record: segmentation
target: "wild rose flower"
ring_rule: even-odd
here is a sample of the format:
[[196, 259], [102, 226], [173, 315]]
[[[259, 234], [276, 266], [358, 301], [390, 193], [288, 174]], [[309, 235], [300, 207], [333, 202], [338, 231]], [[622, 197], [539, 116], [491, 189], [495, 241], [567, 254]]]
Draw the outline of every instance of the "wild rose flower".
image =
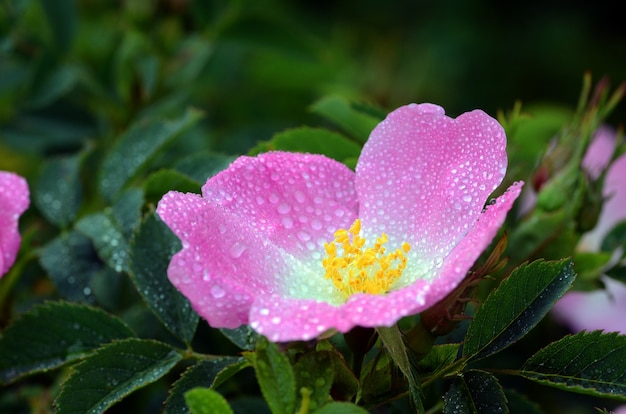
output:
[[342, 164], [321, 155], [272, 152], [253, 157], [240, 157], [227, 169], [206, 182], [201, 195], [170, 192], [161, 199], [156, 212], [182, 241], [183, 249], [172, 257], [168, 270], [169, 280], [189, 299], [195, 310], [213, 326], [231, 328], [246, 324], [274, 341], [308, 340], [332, 328], [343, 333], [356, 326], [390, 326], [404, 316], [416, 314], [440, 300], [462, 280], [473, 263], [492, 240], [523, 186], [519, 182], [485, 208], [487, 197], [500, 185], [507, 167], [506, 140], [502, 126], [479, 109], [453, 119], [446, 116], [442, 107], [431, 104], [412, 104], [393, 111], [373, 131], [363, 149], [354, 173]]
[[[602, 329], [606, 331], [626, 333], [626, 285], [609, 277], [603, 277], [605, 288], [590, 292], [571, 292], [565, 295], [553, 308], [553, 314], [556, 320], [576, 331]], [[626, 155], [619, 158], [610, 166], [605, 179], [603, 191], [606, 200], [603, 205], [601, 214], [595, 227], [581, 238], [578, 248], [584, 251], [599, 251], [603, 239], [614, 226], [621, 221], [626, 220], [626, 184], [623, 179], [626, 175]], [[610, 161], [615, 143], [615, 132], [607, 127], [603, 127], [596, 134], [583, 160], [583, 165], [592, 178], [597, 178]]]
[[14, 263], [21, 240], [18, 230], [18, 220], [20, 215], [28, 208], [29, 202], [29, 191], [26, 181], [21, 177], [13, 173], [0, 171], [0, 277], [6, 273]]

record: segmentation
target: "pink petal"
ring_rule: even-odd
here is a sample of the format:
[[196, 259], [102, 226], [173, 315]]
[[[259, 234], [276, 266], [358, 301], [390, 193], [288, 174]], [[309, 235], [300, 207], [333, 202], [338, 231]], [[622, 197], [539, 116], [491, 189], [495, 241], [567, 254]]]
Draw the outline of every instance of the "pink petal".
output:
[[229, 168], [208, 181], [202, 189], [205, 200], [220, 206], [254, 227], [256, 231], [287, 252], [301, 259], [322, 259], [318, 256], [322, 243], [333, 239], [333, 234], [338, 228], [350, 226], [356, 218], [357, 202], [354, 186], [354, 173], [341, 163], [319, 155], [272, 152], [253, 157], [239, 157]]
[[597, 179], [599, 176], [602, 170], [606, 168], [610, 161], [614, 151], [616, 142], [616, 134], [614, 130], [606, 125], [601, 125], [595, 133], [591, 141], [583, 159], [582, 164], [585, 169], [593, 179]]
[[359, 212], [366, 238], [376, 238], [382, 231], [388, 234], [391, 248], [405, 240], [411, 244], [410, 260], [419, 270], [412, 273], [423, 275], [442, 261], [467, 233], [480, 214], [487, 199], [504, 178], [507, 162], [505, 133], [496, 120], [479, 110], [466, 113], [455, 119], [445, 116], [443, 108], [432, 104], [412, 104], [393, 111], [374, 130], [364, 147], [357, 166], [356, 186], [360, 202]]
[[321, 156], [275, 152], [253, 157], [240, 157], [227, 170], [208, 180], [203, 189], [204, 196], [171, 192], [165, 195], [159, 203], [157, 213], [182, 241], [184, 248], [172, 258], [168, 270], [169, 279], [190, 301], [195, 309], [215, 327], [235, 327], [248, 322], [249, 309], [255, 297], [276, 294], [294, 297], [304, 296], [330, 299], [337, 294], [331, 282], [324, 279], [321, 261], [322, 242], [332, 240], [333, 231], [353, 223], [356, 213], [356, 202], [352, 183], [354, 174], [342, 164]]
[[21, 239], [18, 229], [18, 222], [19, 216], [29, 207], [29, 191], [27, 183], [23, 178], [13, 173], [0, 171], [0, 276], [4, 275], [14, 263], [20, 245]]
[[602, 329], [608, 332], [619, 332], [626, 335], [626, 301], [626, 285], [613, 279], [607, 277], [603, 279], [606, 289], [589, 292], [571, 292], [565, 295], [552, 309], [552, 315], [561, 323], [568, 326], [575, 332], [585, 330], [590, 331]]

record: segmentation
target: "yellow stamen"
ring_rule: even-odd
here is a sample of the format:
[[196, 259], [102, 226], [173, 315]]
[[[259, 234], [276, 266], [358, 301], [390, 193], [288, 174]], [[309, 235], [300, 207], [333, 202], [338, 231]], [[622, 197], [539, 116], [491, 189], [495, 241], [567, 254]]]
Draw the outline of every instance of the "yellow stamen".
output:
[[401, 247], [388, 254], [384, 246], [388, 241], [387, 235], [383, 232], [376, 240], [373, 247], [364, 248], [366, 240], [360, 236], [361, 226], [361, 220], [357, 218], [349, 229], [339, 229], [334, 234], [335, 239], [331, 242], [323, 244], [327, 255], [322, 261], [325, 271], [325, 277], [333, 282], [336, 288], [347, 298], [356, 293], [383, 294], [387, 293], [393, 285], [401, 276], [407, 265], [407, 259], [406, 255], [410, 250], [410, 244], [406, 242], [402, 243]]

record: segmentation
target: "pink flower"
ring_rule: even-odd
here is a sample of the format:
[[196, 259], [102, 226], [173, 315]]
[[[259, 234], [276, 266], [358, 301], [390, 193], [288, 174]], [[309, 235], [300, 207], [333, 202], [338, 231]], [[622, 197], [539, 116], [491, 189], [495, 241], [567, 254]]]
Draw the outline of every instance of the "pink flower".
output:
[[[608, 332], [620, 332], [626, 335], [626, 284], [604, 276], [605, 289], [588, 292], [571, 292], [565, 295], [553, 308], [553, 314], [556, 320], [568, 326], [574, 331], [603, 329]], [[578, 248], [584, 251], [599, 251], [603, 239], [614, 226], [621, 221], [626, 219], [626, 184], [623, 179], [626, 175], [626, 154], [617, 159], [609, 168], [605, 181], [603, 191], [606, 198], [601, 214], [593, 231], [586, 233], [581, 239]], [[589, 148], [582, 164], [593, 178], [597, 178], [601, 170], [606, 167], [610, 160], [615, 144], [615, 132], [608, 128], [604, 127], [599, 130]]]
[[29, 207], [29, 191], [26, 181], [21, 177], [13, 173], [0, 171], [0, 277], [6, 273], [14, 263], [21, 240], [18, 230], [18, 222], [19, 216]]
[[361, 154], [355, 173], [342, 164], [321, 155], [272, 152], [253, 157], [240, 157], [227, 169], [206, 182], [201, 195], [170, 192], [159, 202], [157, 213], [182, 241], [183, 249], [172, 258], [168, 270], [169, 279], [190, 301], [195, 310], [214, 327], [233, 328], [245, 323], [273, 341], [308, 340], [332, 328], [343, 333], [356, 326], [390, 326], [404, 316], [418, 313], [440, 300], [460, 282], [482, 251], [488, 246], [520, 192], [522, 183], [517, 183], [484, 210], [485, 202], [504, 177], [507, 163], [505, 132], [496, 121], [478, 109], [451, 120], [441, 107], [430, 104], [412, 104], [393, 111], [373, 131]]

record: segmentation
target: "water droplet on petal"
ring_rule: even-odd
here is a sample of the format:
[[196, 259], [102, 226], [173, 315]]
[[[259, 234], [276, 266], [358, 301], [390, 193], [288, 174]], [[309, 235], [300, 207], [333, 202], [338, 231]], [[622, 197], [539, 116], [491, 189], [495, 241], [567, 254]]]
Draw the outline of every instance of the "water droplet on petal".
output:
[[310, 234], [304, 231], [299, 231], [297, 234], [298, 239], [302, 241], [307, 241], [311, 239], [311, 238]]
[[224, 297], [225, 293], [225, 291], [222, 287], [218, 285], [214, 285], [210, 290], [211, 295], [215, 298], [218, 299]]
[[471, 202], [472, 200], [472, 196], [468, 194], [466, 194], [462, 197], [463, 199], [463, 201], [467, 202]]
[[306, 200], [306, 198], [303, 192], [298, 190], [294, 194], [294, 198], [300, 203], [304, 203]]
[[282, 203], [278, 206], [277, 211], [281, 214], [286, 214], [290, 212], [291, 210], [291, 206], [285, 203]]
[[231, 257], [235, 258], [239, 258], [244, 252], [246, 250], [246, 246], [243, 244], [239, 242], [235, 242], [231, 247], [230, 249], [230, 253]]

